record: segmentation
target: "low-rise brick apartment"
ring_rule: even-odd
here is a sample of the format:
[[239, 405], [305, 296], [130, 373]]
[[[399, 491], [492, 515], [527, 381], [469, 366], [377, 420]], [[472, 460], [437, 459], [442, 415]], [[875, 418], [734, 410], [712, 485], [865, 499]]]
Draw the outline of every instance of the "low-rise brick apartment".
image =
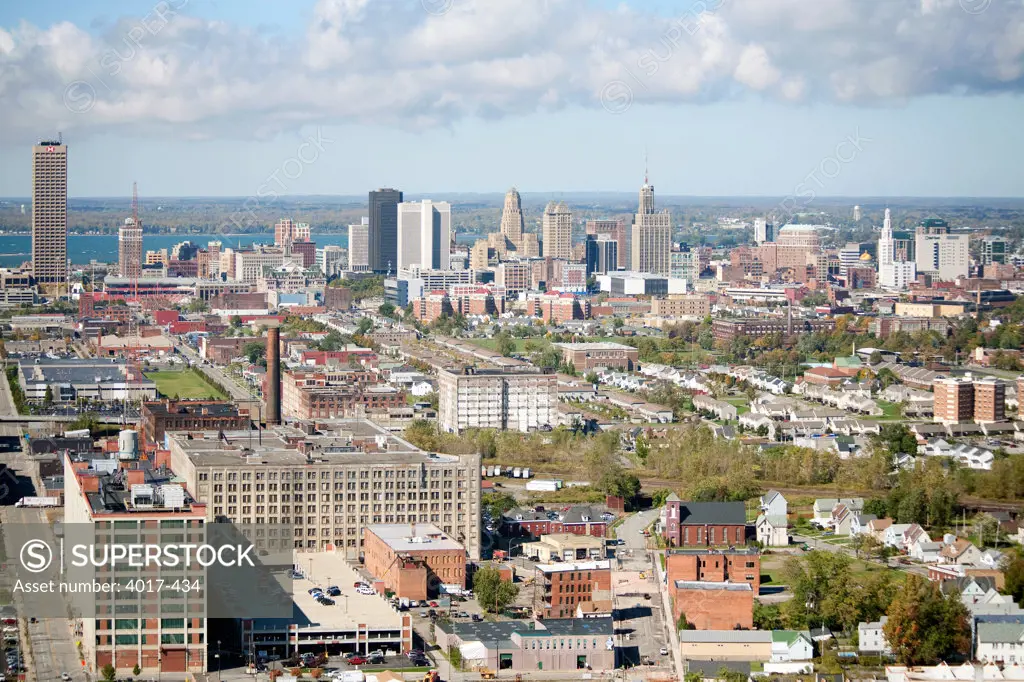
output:
[[[610, 612], [612, 595], [611, 590], [611, 570], [609, 561], [560, 563], [542, 564], [536, 567], [539, 594], [535, 606], [535, 612], [541, 619], [562, 618], [573, 618], [582, 605], [595, 605], [599, 610]], [[591, 610], [587, 606], [582, 609]]]
[[364, 540], [363, 547], [365, 569], [388, 589], [400, 597], [422, 600], [437, 596], [440, 592], [440, 585], [455, 585], [466, 588], [466, 552], [463, 546], [448, 536], [434, 524], [374, 524], [363, 529]]

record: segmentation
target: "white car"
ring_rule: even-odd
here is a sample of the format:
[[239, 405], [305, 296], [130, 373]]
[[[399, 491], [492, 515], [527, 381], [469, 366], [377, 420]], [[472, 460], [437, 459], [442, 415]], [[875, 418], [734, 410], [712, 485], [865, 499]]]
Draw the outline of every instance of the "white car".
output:
[[62, 672], [60, 677], [63, 682], [70, 682], [71, 678], [71, 676], [66, 672]]
[[668, 655], [669, 652], [667, 647], [661, 647], [659, 651], [660, 655], [664, 656]]

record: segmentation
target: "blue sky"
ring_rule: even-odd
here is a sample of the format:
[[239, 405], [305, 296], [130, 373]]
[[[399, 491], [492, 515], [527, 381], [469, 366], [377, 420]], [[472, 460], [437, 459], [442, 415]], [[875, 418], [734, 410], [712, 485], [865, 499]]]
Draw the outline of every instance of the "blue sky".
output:
[[525, 191], [633, 191], [642, 179], [645, 147], [652, 180], [662, 195], [788, 195], [804, 184], [824, 196], [1022, 196], [1023, 108], [1019, 93], [1024, 83], [1024, 2], [979, 0], [730, 0], [618, 3], [581, 0], [335, 0], [303, 1], [169, 0], [151, 1], [0, 3], [0, 102], [0, 196], [28, 195], [31, 143], [61, 130], [70, 147], [70, 191], [73, 196], [124, 196], [136, 180], [143, 195], [358, 194], [386, 184], [414, 193], [501, 192], [513, 184]]

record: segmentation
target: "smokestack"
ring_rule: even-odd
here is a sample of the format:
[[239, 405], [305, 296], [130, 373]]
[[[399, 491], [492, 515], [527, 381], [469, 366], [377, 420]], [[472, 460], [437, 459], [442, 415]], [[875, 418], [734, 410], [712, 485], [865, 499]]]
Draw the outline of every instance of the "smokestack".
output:
[[265, 398], [267, 409], [266, 422], [268, 426], [281, 424], [281, 383], [279, 327], [270, 327], [267, 331], [267, 346], [266, 350], [267, 368], [267, 386]]

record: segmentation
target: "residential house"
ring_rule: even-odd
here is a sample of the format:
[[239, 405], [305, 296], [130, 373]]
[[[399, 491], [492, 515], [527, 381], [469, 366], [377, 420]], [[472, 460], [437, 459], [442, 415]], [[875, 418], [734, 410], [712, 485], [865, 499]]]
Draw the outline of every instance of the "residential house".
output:
[[881, 519], [875, 519], [867, 523], [866, 527], [866, 531], [875, 537], [880, 543], [884, 543], [887, 529], [892, 525], [892, 519], [886, 518]]
[[913, 524], [891, 524], [886, 528], [883, 543], [886, 546], [901, 550], [905, 547], [905, 532], [910, 529]]
[[979, 622], [976, 627], [975, 658], [984, 663], [1018, 664], [1024, 662], [1024, 624], [1020, 623], [990, 622]]
[[812, 520], [822, 525], [831, 525], [833, 518], [832, 513], [834, 508], [839, 504], [843, 504], [849, 510], [855, 512], [859, 512], [863, 510], [864, 504], [863, 498], [819, 498], [814, 501], [813, 510], [814, 516]]
[[788, 503], [785, 497], [779, 491], [771, 490], [760, 497], [760, 510], [762, 514], [769, 515], [777, 515], [786, 516], [788, 513]]
[[772, 648], [771, 661], [785, 663], [811, 660], [814, 656], [814, 650], [809, 631], [773, 630], [772, 634]]
[[[849, 535], [853, 537], [867, 532], [869, 522], [877, 520], [877, 516], [870, 514], [860, 513], [862, 514], [852, 514], [849, 525]], [[837, 534], [840, 534], [837, 529]]]
[[981, 557], [981, 550], [968, 540], [961, 538], [956, 538], [951, 542], [944, 545], [940, 552], [939, 562], [943, 564], [960, 565], [977, 565]]
[[908, 553], [911, 558], [922, 563], [938, 563], [940, 559], [940, 552], [943, 545], [941, 542], [926, 541], [917, 541], [909, 548]]
[[888, 616], [882, 616], [879, 621], [871, 622], [861, 622], [858, 626], [858, 649], [861, 654], [877, 655], [882, 656], [892, 656], [892, 650], [885, 636], [883, 628], [888, 619]]
[[918, 524], [912, 524], [904, 533], [904, 545], [903, 549], [909, 552], [914, 545], [920, 542], [930, 542], [931, 540], [925, 530]]
[[1004, 557], [1003, 553], [994, 549], [987, 549], [982, 552], [977, 564], [979, 566], [985, 568], [996, 569], [1000, 568]]
[[766, 547], [780, 547], [789, 545], [788, 522], [788, 517], [785, 515], [762, 514], [757, 517], [755, 524], [755, 533], [757, 542]]

